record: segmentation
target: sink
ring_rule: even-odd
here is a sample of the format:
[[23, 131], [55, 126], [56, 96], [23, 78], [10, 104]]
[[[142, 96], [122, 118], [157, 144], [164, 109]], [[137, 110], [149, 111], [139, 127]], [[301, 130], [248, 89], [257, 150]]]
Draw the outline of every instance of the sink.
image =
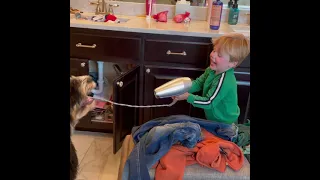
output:
[[[94, 15], [91, 15], [81, 14], [81, 19], [79, 20], [85, 20], [93, 22], [96, 22], [91, 20]], [[118, 21], [119, 19], [118, 23], [124, 23], [129, 21], [131, 19], [123, 18], [117, 18]], [[70, 14], [70, 19], [75, 19], [75, 15], [74, 14]], [[117, 22], [110, 21], [108, 22], [105, 23], [115, 23]]]
[[234, 32], [245, 33], [250, 33], [250, 25], [229, 25]]
[[116, 18], [121, 22], [119, 23], [123, 23], [129, 21], [131, 19], [121, 18]]

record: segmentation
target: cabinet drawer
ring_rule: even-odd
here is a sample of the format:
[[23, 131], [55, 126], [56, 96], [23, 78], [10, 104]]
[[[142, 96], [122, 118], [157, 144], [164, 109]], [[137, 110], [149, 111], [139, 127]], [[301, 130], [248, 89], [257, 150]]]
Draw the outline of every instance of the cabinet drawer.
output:
[[159, 40], [155, 40], [147, 39], [145, 43], [145, 61], [154, 62], [160, 62], [186, 64], [191, 65], [197, 68], [206, 68], [209, 64], [209, 56], [211, 52], [212, 47], [212, 43], [198, 42], [191, 42], [177, 41]]
[[240, 109], [240, 114], [238, 119], [238, 123], [242, 124], [242, 123], [246, 122], [247, 116], [248, 116], [247, 113], [249, 107], [248, 107], [250, 96], [250, 74], [249, 72], [241, 71], [235, 71], [235, 76], [237, 80], [237, 84], [238, 100], [238, 105]]
[[239, 66], [239, 68], [250, 68], [250, 53]]
[[70, 56], [72, 57], [88, 59], [92, 60], [107, 61], [116, 61], [114, 62], [123, 61], [138, 61], [140, 56], [139, 57], [140, 51], [140, 38], [128, 38], [99, 36], [95, 35], [78, 33], [71, 33], [70, 38]]
[[239, 71], [235, 71], [234, 73], [237, 81], [241, 81], [241, 82], [243, 81], [251, 83], [250, 82], [250, 72]]
[[78, 76], [87, 75], [89, 74], [88, 61], [89, 60], [83, 59], [70, 58], [70, 75], [74, 76]]

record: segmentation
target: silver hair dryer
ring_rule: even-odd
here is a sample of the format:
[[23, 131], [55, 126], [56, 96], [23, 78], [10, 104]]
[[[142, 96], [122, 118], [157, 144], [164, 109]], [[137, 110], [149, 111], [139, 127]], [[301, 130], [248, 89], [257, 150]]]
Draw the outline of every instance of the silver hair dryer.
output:
[[192, 85], [192, 81], [190, 78], [186, 77], [180, 77], [182, 78], [177, 78], [170, 81], [160, 86], [154, 90], [154, 94], [156, 98], [164, 98], [176, 96], [180, 95], [184, 93], [188, 92]]

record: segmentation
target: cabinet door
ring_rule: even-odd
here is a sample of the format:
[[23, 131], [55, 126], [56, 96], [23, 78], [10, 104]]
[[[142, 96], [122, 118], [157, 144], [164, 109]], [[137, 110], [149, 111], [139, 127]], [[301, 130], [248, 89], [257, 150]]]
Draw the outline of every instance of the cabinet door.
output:
[[89, 74], [89, 70], [88, 61], [87, 59], [80, 59], [74, 58], [70, 58], [70, 75], [76, 76], [87, 75]]
[[250, 121], [250, 94], [249, 92], [249, 96], [247, 105], [245, 114], [244, 123], [246, 123], [248, 118]]
[[[205, 71], [198, 69], [185, 69], [165, 67], [158, 67], [146, 66], [144, 69], [145, 73], [144, 80], [145, 80], [144, 85], [144, 105], [151, 105], [170, 104], [173, 100], [170, 98], [156, 99], [154, 95], [154, 89], [160, 86], [169, 81], [179, 77], [190, 77], [191, 79], [195, 79], [201, 75]], [[189, 116], [204, 118], [204, 114], [202, 109], [195, 108], [191, 105], [185, 101], [179, 101], [171, 107], [149, 108], [144, 109], [144, 116], [143, 123], [155, 118], [160, 117], [179, 114], [191, 115]]]
[[[138, 66], [131, 70], [114, 80], [113, 85], [113, 97], [115, 102], [126, 104], [134, 105], [138, 105], [138, 101], [139, 73], [140, 67]], [[113, 152], [115, 153], [121, 148], [122, 142], [126, 135], [130, 134], [133, 126], [135, 125], [138, 119], [138, 108], [127, 107], [123, 106], [113, 105], [114, 114], [113, 133]]]
[[238, 68], [243, 68], [250, 69], [250, 53], [239, 66]]
[[240, 115], [238, 119], [238, 123], [242, 124], [242, 123], [246, 122], [248, 110], [249, 109], [248, 104], [249, 104], [250, 86], [250, 73], [246, 72], [235, 72], [236, 77], [238, 86], [237, 85], [238, 97], [238, 105], [240, 109]]

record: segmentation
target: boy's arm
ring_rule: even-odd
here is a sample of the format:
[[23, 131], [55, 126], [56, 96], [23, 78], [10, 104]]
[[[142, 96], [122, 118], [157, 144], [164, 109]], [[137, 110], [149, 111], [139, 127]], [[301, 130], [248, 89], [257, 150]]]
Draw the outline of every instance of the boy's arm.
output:
[[203, 74], [199, 77], [196, 80], [192, 81], [192, 85], [189, 91], [187, 92], [192, 93], [197, 92], [201, 90], [202, 90], [204, 83], [208, 75], [208, 67]]
[[225, 73], [223, 73], [220, 78], [216, 87], [209, 90], [207, 94], [204, 97], [191, 94], [188, 95], [187, 101], [195, 107], [201, 108], [204, 109], [211, 109], [215, 107], [226, 95], [228, 92], [228, 86], [227, 88], [224, 84], [226, 83], [223, 83], [225, 79]]

